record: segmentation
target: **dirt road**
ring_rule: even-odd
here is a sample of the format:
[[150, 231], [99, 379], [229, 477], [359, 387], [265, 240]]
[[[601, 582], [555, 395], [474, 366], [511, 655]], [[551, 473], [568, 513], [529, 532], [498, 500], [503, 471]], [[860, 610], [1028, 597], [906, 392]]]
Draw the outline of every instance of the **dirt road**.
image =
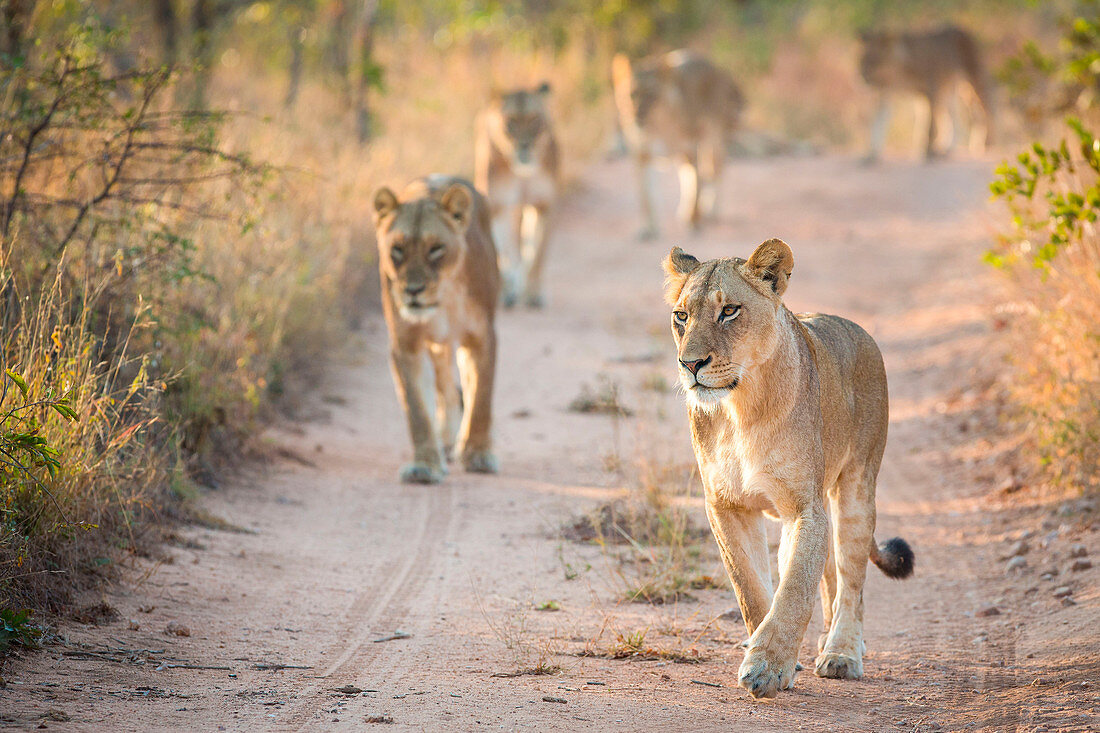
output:
[[[1083, 730], [1100, 728], [1097, 568], [1070, 571], [1067, 548], [1076, 542], [1100, 553], [1098, 536], [997, 488], [1012, 483], [1014, 441], [991, 425], [1000, 354], [992, 345], [991, 294], [995, 279], [979, 261], [995, 224], [985, 205], [991, 163], [885, 164], [867, 170], [844, 158], [738, 161], [726, 176], [721, 224], [693, 239], [672, 222], [674, 175], [665, 176], [666, 236], [653, 244], [636, 242], [632, 174], [626, 161], [592, 167], [561, 213], [548, 271], [549, 307], [501, 315], [495, 434], [503, 472], [494, 478], [453, 473], [441, 487], [402, 486], [394, 479], [410, 448], [387, 366], [384, 324], [373, 305], [355, 362], [337, 369], [320, 393], [312, 419], [271, 429], [268, 439], [287, 458], [254, 469], [204, 500], [210, 511], [249, 532], [186, 529], [164, 565], [142, 560], [106, 598], [123, 619], [101, 627], [67, 626], [68, 646], [55, 645], [12, 668], [0, 697], [0, 719], [5, 725], [80, 730], [358, 730], [379, 719], [407, 729], [730, 730]], [[793, 309], [839, 313], [863, 324], [884, 350], [891, 390], [891, 434], [879, 486], [879, 538], [904, 535], [917, 551], [917, 576], [900, 584], [868, 569], [865, 679], [855, 683], [818, 679], [808, 670], [776, 701], [754, 702], [735, 684], [743, 627], [719, 616], [734, 604], [727, 584], [660, 607], [621, 601], [621, 566], [603, 549], [562, 539], [560, 526], [617, 495], [640, 475], [686, 476], [693, 461], [683, 406], [675, 392], [661, 387], [675, 379], [659, 261], [674, 243], [701, 257], [742, 255], [772, 235], [791, 243], [797, 263], [786, 299]], [[645, 645], [701, 659], [698, 663], [576, 656], [642, 634]], [[631, 418], [568, 411], [574, 396], [613, 383]], [[1005, 573], [1007, 548], [1030, 529], [1024, 568]], [[811, 671], [819, 621], [815, 616], [801, 659]], [[541, 662], [562, 667], [558, 674], [509, 676]], [[702, 521], [698, 486], [683, 502]], [[169, 622], [186, 625], [190, 637], [165, 634]], [[720, 577], [718, 560], [705, 553], [702, 566]], [[1059, 586], [1069, 586], [1073, 606], [1053, 595]]]

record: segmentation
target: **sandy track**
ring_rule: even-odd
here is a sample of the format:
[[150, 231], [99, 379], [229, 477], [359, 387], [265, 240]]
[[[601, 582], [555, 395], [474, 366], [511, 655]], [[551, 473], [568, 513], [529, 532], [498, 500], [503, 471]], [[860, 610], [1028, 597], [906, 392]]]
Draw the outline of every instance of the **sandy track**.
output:
[[[666, 178], [666, 237], [657, 243], [636, 243], [632, 174], [626, 161], [594, 166], [562, 211], [548, 271], [550, 304], [546, 311], [503, 313], [495, 430], [503, 474], [492, 478], [455, 473], [440, 487], [402, 487], [394, 479], [410, 448], [387, 368], [384, 324], [372, 306], [355, 362], [335, 371], [319, 395], [314, 417], [271, 428], [268, 438], [287, 457], [207, 496], [208, 509], [253, 533], [188, 529], [160, 567], [142, 561], [107, 600], [139, 626], [67, 627], [70, 647], [55, 646], [16, 665], [0, 695], [0, 723], [35, 728], [52, 709], [71, 719], [44, 723], [59, 729], [329, 730], [363, 728], [368, 717], [384, 716], [409, 729], [717, 729], [792, 730], [825, 726], [835, 730], [1083, 730], [1100, 725], [1097, 570], [1062, 575], [1078, 604], [1065, 608], [1037, 573], [1063, 560], [1069, 542], [1099, 543], [1073, 523], [1042, 527], [1048, 547], [1034, 550], [1023, 573], [1006, 576], [1001, 558], [1009, 541], [1043, 521], [1043, 511], [987, 497], [1011, 475], [1013, 440], [991, 429], [989, 401], [997, 395], [988, 373], [999, 365], [988, 322], [991, 277], [978, 260], [993, 230], [985, 202], [990, 163], [890, 164], [867, 170], [846, 159], [826, 158], [736, 162], [725, 181], [723, 221], [700, 237], [688, 237], [671, 221], [672, 175]], [[716, 618], [733, 603], [729, 590], [699, 591], [697, 601], [659, 607], [616, 602], [614, 565], [596, 548], [564, 542], [556, 531], [564, 521], [613, 496], [643, 466], [687, 467], [693, 462], [683, 408], [676, 395], [641, 388], [658, 375], [674, 380], [673, 352], [660, 290], [660, 259], [674, 242], [701, 257], [746, 254], [771, 235], [790, 242], [797, 262], [787, 300], [794, 309], [839, 313], [862, 323], [882, 345], [891, 385], [893, 423], [879, 488], [879, 536], [904, 535], [917, 549], [917, 576], [904, 584], [888, 581], [871, 568], [866, 594], [867, 677], [849, 684], [801, 674], [794, 691], [758, 704], [735, 686], [742, 627]], [[696, 650], [707, 658], [701, 665], [581, 658], [571, 655], [639, 629], [655, 644]], [[602, 378], [613, 380], [636, 415], [621, 420], [568, 412], [570, 399]], [[144, 651], [145, 665], [66, 655], [79, 643]], [[557, 653], [560, 675], [500, 677], [532, 663], [541, 649]], [[811, 662], [819, 622], [815, 616], [801, 660]], [[190, 638], [164, 635], [169, 620], [189, 626]], [[535, 613], [531, 605], [554, 599], [563, 607], [558, 613]], [[170, 661], [233, 669], [197, 670], [158, 665]], [[257, 670], [264, 663], [299, 665], [309, 669]], [[999, 615], [976, 616], [985, 604], [996, 604]], [[363, 690], [354, 696], [332, 691], [346, 684]], [[702, 516], [697, 494], [683, 500]], [[376, 643], [399, 629], [409, 637]]]

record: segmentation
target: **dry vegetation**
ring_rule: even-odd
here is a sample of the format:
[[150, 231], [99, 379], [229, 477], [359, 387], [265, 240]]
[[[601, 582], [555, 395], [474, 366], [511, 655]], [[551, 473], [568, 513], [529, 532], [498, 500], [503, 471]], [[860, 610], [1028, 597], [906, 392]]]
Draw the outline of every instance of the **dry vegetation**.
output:
[[1036, 445], [1042, 469], [1059, 492], [1075, 493], [1100, 491], [1100, 325], [1100, 234], [1096, 228], [1100, 210], [1100, 117], [1095, 108], [1100, 58], [1100, 2], [1087, 0], [1065, 21], [1066, 35], [1056, 54], [1045, 58], [1034, 46], [1018, 65], [1029, 64], [1051, 77], [1054, 86], [1073, 92], [1075, 117], [1069, 118], [1059, 140], [1035, 143], [1012, 162], [1001, 165], [992, 187], [994, 194], [1005, 201], [1012, 215], [1012, 226], [986, 259], [1008, 273], [1020, 304], [1013, 375], [1008, 382], [1018, 408], [1017, 417]]
[[[369, 50], [370, 83], [349, 92], [348, 71], [334, 73], [330, 62], [335, 2], [228, 2], [234, 9], [178, 53], [178, 68], [164, 74], [147, 2], [41, 3], [26, 36], [37, 40], [19, 64], [5, 47], [0, 95], [0, 273], [3, 367], [11, 370], [0, 402], [5, 460], [0, 475], [0, 607], [62, 608], [72, 588], [92, 583], [128, 553], [141, 552], [151, 520], [173, 514], [231, 458], [248, 451], [248, 437], [275, 406], [309, 400], [308, 386], [376, 300], [368, 203], [373, 189], [432, 171], [471, 173], [474, 116], [493, 88], [549, 80], [570, 178], [607, 143], [613, 124], [607, 62], [618, 49], [638, 55], [690, 43], [737, 71], [753, 101], [749, 123], [782, 135], [851, 149], [863, 144], [862, 89], [856, 80], [854, 28], [884, 21], [922, 24], [944, 15], [946, 2], [910, 3], [903, 12], [883, 0], [846, 3], [578, 2], [534, 10], [517, 1], [473, 14], [465, 3], [382, 3]], [[670, 479], [659, 467], [638, 478], [633, 507], [595, 520], [596, 541], [615, 550], [621, 597], [658, 602], [680, 599], [710, 576], [699, 569], [700, 528], [664, 493]], [[1068, 325], [1051, 339], [1084, 344], [1084, 306], [1056, 299]], [[626, 414], [615, 390], [603, 384], [575, 407]], [[1002, 3], [975, 0], [959, 10], [964, 21], [996, 14], [1007, 25]], [[1058, 264], [1058, 283], [1091, 262], [1083, 250]], [[288, 104], [288, 69], [303, 68]], [[1082, 375], [1097, 362], [1081, 357], [1072, 368]], [[655, 376], [645, 388], [665, 392], [669, 385]], [[351, 109], [366, 106], [368, 125]]]

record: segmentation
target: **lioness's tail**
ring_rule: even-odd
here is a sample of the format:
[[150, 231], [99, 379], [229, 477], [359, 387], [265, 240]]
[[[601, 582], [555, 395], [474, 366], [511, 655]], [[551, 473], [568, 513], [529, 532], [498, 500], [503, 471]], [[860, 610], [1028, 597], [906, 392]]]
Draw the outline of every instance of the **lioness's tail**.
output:
[[905, 540], [899, 537], [895, 537], [877, 546], [872, 542], [870, 560], [888, 577], [895, 579], [903, 579], [908, 577], [913, 573], [915, 558], [913, 551]]

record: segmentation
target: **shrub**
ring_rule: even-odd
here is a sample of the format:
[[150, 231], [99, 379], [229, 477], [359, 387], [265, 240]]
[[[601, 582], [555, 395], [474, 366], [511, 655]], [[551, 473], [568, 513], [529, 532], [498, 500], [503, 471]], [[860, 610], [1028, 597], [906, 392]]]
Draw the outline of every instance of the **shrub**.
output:
[[[1100, 209], [1100, 141], [1095, 133], [1095, 111], [1085, 108], [1086, 119], [1069, 118], [1069, 135], [1052, 147], [1036, 142], [1013, 162], [1001, 164], [990, 187], [995, 197], [1005, 201], [1011, 214], [1011, 226], [997, 247], [985, 256], [988, 262], [1009, 272], [1027, 307], [1016, 352], [1012, 391], [1044, 467], [1057, 484], [1073, 490], [1096, 491], [1100, 482], [1096, 467], [1100, 464], [1100, 237], [1096, 228]], [[1067, 22], [1066, 52], [1057, 63], [1028, 48], [1028, 59], [1042, 58], [1049, 74], [1095, 87], [1100, 27], [1094, 12]], [[1096, 9], [1100, 4], [1091, 0], [1080, 7]]]

